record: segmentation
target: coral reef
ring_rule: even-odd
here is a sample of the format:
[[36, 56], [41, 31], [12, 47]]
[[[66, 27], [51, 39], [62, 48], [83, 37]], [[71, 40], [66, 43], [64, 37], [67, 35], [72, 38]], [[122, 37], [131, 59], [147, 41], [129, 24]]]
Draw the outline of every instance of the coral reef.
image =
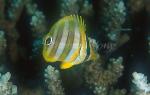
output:
[[102, 31], [104, 34], [106, 40], [105, 42], [113, 43], [113, 47], [114, 49], [112, 49], [112, 51], [117, 48], [118, 47], [120, 42], [118, 42], [122, 40], [120, 39], [124, 39], [124, 42], [121, 43], [125, 43], [128, 39], [129, 38], [125, 38], [125, 40], [121, 32], [123, 31], [122, 25], [124, 24], [126, 17], [127, 12], [126, 9], [125, 5], [123, 0], [102, 0], [102, 5], [100, 2], [100, 4], [102, 8], [102, 13], [100, 10], [99, 12], [99, 16], [100, 20], [99, 21], [100, 25], [102, 25], [100, 31]]
[[[77, 88], [77, 86], [85, 85], [85, 86], [90, 88], [92, 94], [97, 95], [150, 95], [150, 85], [148, 82], [147, 78], [144, 74], [135, 72], [133, 74], [133, 81], [132, 79], [133, 86], [131, 86], [131, 93], [122, 88], [116, 87], [118, 80], [123, 74], [124, 68], [124, 61], [131, 61], [125, 58], [133, 59], [130, 57], [126, 57], [130, 54], [122, 54], [122, 50], [119, 49], [118, 48], [128, 41], [130, 35], [134, 40], [134, 34], [136, 37], [136, 33], [127, 34], [126, 31], [130, 31], [130, 29], [123, 28], [126, 21], [126, 17], [129, 16], [138, 15], [141, 11], [145, 10], [144, 14], [149, 16], [150, 10], [150, 0], [86, 0], [36, 0], [0, 0], [0, 72], [10, 71], [13, 73], [19, 72], [19, 74], [15, 74], [14, 79], [22, 79], [26, 78], [24, 83], [21, 84], [20, 90], [16, 88], [20, 85], [15, 86], [10, 80], [11, 75], [9, 72], [4, 75], [0, 74], [0, 95], [17, 95], [18, 91], [20, 95], [45, 95], [45, 91], [47, 95], [69, 95], [65, 90], [67, 88], [63, 88], [62, 84], [65, 84], [64, 80], [71, 83], [72, 89]], [[58, 8], [60, 13], [58, 13], [56, 18], [58, 19], [63, 16], [76, 14], [85, 17], [85, 22], [87, 26], [87, 35], [93, 39], [93, 43], [100, 43], [100, 46], [95, 46], [100, 56], [100, 58], [94, 62], [90, 61], [74, 67], [61, 73], [60, 72], [57, 68], [57, 66], [46, 65], [47, 67], [44, 73], [42, 72], [45, 61], [41, 58], [42, 52], [43, 38], [48, 32], [54, 22], [49, 16], [56, 10], [51, 9], [47, 11], [44, 9], [53, 8], [53, 4], [54, 1], [59, 2], [58, 6], [54, 6]], [[40, 86], [37, 82], [35, 89], [31, 89], [27, 87], [22, 85], [28, 83], [28, 80], [35, 81], [35, 79], [40, 80], [46, 80], [44, 85], [47, 89], [45, 90], [41, 84]], [[106, 49], [111, 52], [109, 57], [105, 58], [107, 54], [102, 55], [103, 50], [100, 48], [108, 48]], [[150, 52], [150, 39], [149, 33], [143, 35], [147, 37], [146, 41], [147, 39], [149, 54]], [[48, 8], [39, 8], [44, 7], [44, 3], [38, 4], [38, 2], [48, 2], [49, 6], [45, 6]], [[111, 54], [115, 52], [116, 56], [121, 56], [123, 57], [114, 58]], [[144, 31], [140, 28], [136, 26], [135, 31]], [[132, 48], [130, 52], [131, 55], [133, 49], [131, 44], [128, 46]], [[45, 74], [43, 79], [39, 73]], [[92, 28], [92, 35], [88, 32]], [[64, 78], [60, 77], [62, 73]], [[47, 18], [51, 19], [50, 23]], [[132, 62], [126, 62], [125, 63], [129, 64]], [[135, 22], [131, 20], [130, 23]], [[120, 50], [119, 52], [113, 50]], [[70, 79], [67, 80], [68, 75]], [[123, 50], [127, 50], [126, 47]], [[139, 50], [135, 51], [139, 53]], [[33, 73], [34, 69], [36, 73]], [[27, 78], [29, 74], [30, 78]], [[102, 45], [103, 41], [105, 44]], [[144, 27], [146, 25], [142, 25]], [[81, 95], [80, 93], [77, 95]]]
[[134, 85], [133, 90], [132, 88], [132, 92], [136, 95], [150, 95], [150, 85], [147, 81], [147, 77], [143, 74], [141, 73], [133, 72], [132, 76], [133, 74], [133, 78], [132, 82]]
[[11, 75], [8, 71], [7, 73], [3, 75], [1, 73], [0, 76], [0, 95], [17, 95], [17, 86], [12, 84], [12, 82], [9, 82]]
[[102, 62], [100, 62], [100, 60], [91, 64], [87, 67], [86, 66], [85, 73], [85, 77], [86, 83], [90, 85], [90, 87], [94, 89], [94, 93], [97, 95], [107, 95], [108, 92], [109, 94], [108, 90], [112, 85], [116, 83], [118, 78], [122, 75], [123, 67], [122, 62], [123, 64], [123, 58], [121, 57], [116, 58], [118, 59], [112, 58], [110, 59], [108, 64], [107, 69], [103, 69], [105, 68], [101, 65], [105, 64]]
[[32, 36], [34, 39], [33, 38], [32, 51], [33, 52], [32, 56], [39, 55], [41, 53], [41, 49], [43, 40], [43, 37], [48, 30], [48, 24], [47, 24], [45, 16], [42, 11], [41, 11], [37, 8], [37, 4], [34, 3], [30, 1], [30, 2], [27, 3], [25, 7], [26, 7], [26, 9], [27, 13], [30, 18], [30, 22], [29, 24], [31, 27], [32, 32]]
[[86, 16], [92, 15], [93, 11], [93, 9], [92, 2], [89, 0], [59, 0], [62, 2], [60, 3], [61, 5], [60, 4], [61, 9], [60, 7], [61, 11], [60, 16], [64, 16], [72, 14], [78, 14]]
[[27, 87], [19, 88], [18, 86], [18, 94], [16, 95], [46, 95], [43, 93], [45, 93], [41, 87], [37, 87], [36, 89], [26, 88]]
[[0, 72], [3, 72], [5, 68], [5, 64], [4, 64], [6, 61], [6, 50], [7, 44], [6, 40], [5, 33], [4, 31], [0, 30]]
[[150, 53], [150, 37], [146, 38], [148, 39], [148, 53]]
[[37, 4], [30, 2], [29, 1], [26, 5], [27, 14], [30, 16], [30, 23], [33, 33], [32, 32], [33, 37], [44, 37], [42, 36], [46, 33], [44, 32], [47, 32], [48, 28], [45, 16], [42, 11], [41, 11], [37, 8]]
[[130, 9], [130, 10], [132, 13], [139, 12], [144, 8], [145, 4], [145, 0], [129, 0], [128, 5]]
[[4, 61], [2, 61], [4, 58], [5, 54], [7, 45], [5, 36], [5, 32], [1, 30], [0, 31], [0, 61], [1, 59], [0, 63]]
[[118, 89], [111, 89], [109, 95], [126, 95], [126, 90], [124, 89], [120, 89], [122, 90]]
[[47, 85], [48, 91], [48, 95], [65, 95], [64, 92], [64, 88], [62, 86], [62, 82], [60, 78], [60, 74], [59, 71], [55, 69], [55, 68], [50, 65], [46, 67], [48, 68], [45, 69], [45, 76], [44, 74], [45, 78], [45, 81]]

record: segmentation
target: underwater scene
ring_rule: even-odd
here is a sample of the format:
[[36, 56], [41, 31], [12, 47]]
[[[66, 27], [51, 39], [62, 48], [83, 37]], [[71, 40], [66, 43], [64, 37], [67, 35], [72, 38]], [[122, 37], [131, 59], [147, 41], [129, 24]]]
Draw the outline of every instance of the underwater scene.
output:
[[150, 95], [150, 0], [0, 0], [0, 95]]

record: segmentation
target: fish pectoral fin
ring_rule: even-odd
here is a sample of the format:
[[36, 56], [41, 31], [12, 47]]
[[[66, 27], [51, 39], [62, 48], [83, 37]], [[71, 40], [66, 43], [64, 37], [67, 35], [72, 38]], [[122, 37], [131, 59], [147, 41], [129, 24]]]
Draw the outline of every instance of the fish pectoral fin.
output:
[[61, 62], [60, 68], [63, 69], [67, 69], [72, 67], [73, 66], [72, 63], [68, 62], [63, 62], [62, 64]]

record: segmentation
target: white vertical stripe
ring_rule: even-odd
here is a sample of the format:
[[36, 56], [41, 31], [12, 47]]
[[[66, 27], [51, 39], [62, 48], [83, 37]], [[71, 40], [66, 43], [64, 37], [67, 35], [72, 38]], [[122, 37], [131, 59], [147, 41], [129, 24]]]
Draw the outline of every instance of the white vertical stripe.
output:
[[82, 63], [85, 59], [87, 54], [86, 50], [87, 52], [87, 42], [85, 38], [86, 45], [86, 49], [83, 49], [83, 45], [81, 45], [80, 53], [79, 53], [78, 57], [74, 60], [73, 64], [76, 65]]
[[[85, 59], [87, 54], [86, 50], [87, 52], [87, 46], [86, 35], [84, 35], [85, 37], [85, 39], [83, 39], [85, 43], [85, 47], [86, 45], [85, 49], [82, 44], [81, 47], [81, 48], [79, 56], [80, 56], [81, 61], [82, 63]], [[84, 31], [83, 30], [83, 32], [84, 32]]]
[[66, 43], [67, 39], [69, 30], [69, 23], [67, 22], [65, 22], [64, 28], [62, 32], [63, 32], [61, 39], [61, 40], [55, 54], [55, 57], [56, 59], [60, 57], [61, 53], [62, 54], [66, 44], [68, 43]]
[[[78, 23], [76, 23], [74, 31], [75, 32], [74, 37], [73, 45], [71, 50], [70, 51], [68, 55], [65, 59], [65, 61], [69, 61], [73, 53], [79, 48], [80, 42], [80, 35], [79, 26], [76, 24]], [[70, 39], [72, 39], [71, 37]]]

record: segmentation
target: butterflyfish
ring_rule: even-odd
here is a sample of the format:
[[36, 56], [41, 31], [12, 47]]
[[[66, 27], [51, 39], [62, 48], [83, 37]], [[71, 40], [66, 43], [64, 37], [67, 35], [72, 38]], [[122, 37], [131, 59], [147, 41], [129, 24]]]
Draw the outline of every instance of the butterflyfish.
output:
[[50, 62], [55, 62], [59, 61], [61, 62], [60, 67], [62, 69], [66, 69], [78, 64], [91, 60], [96, 60], [99, 56], [99, 54], [97, 52], [98, 45], [95, 40], [86, 36], [86, 26], [82, 17], [77, 15], [69, 15], [71, 16], [66, 16], [62, 18], [53, 25], [48, 34], [44, 37], [43, 54], [45, 61]]

